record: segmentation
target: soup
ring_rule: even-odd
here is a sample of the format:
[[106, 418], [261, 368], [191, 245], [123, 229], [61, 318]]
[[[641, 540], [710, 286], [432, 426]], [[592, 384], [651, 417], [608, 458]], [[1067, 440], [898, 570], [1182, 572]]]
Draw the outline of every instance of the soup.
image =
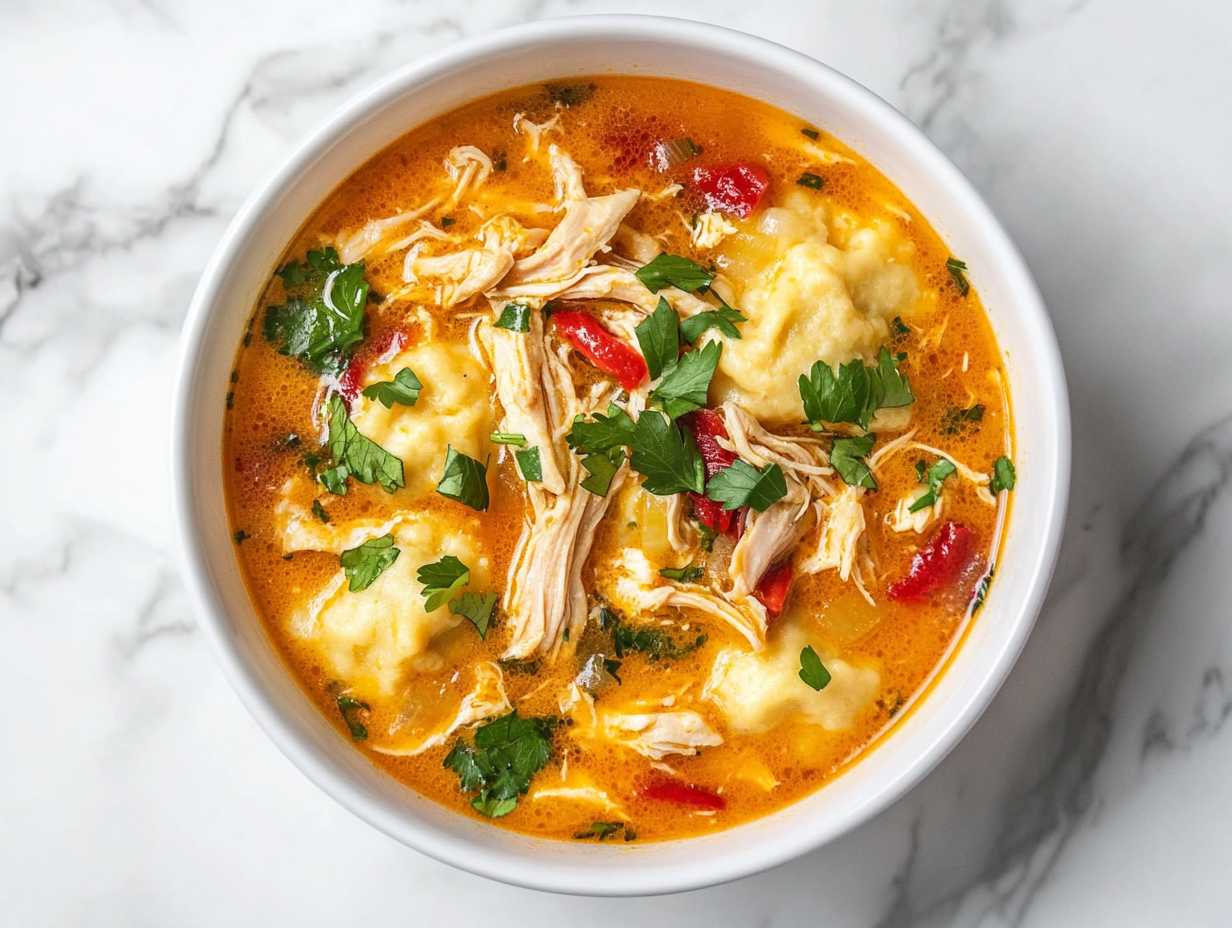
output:
[[999, 348], [963, 264], [887, 179], [837, 139], [765, 104], [715, 89], [668, 79], [606, 76], [511, 90], [473, 102], [412, 130], [349, 177], [310, 218], [272, 276], [237, 354], [222, 445], [237, 555], [256, 610], [295, 680], [343, 736], [394, 778], [451, 809], [522, 833], [566, 840], [637, 842], [696, 836], [765, 815], [814, 791], [858, 759], [925, 693], [987, 595], [1014, 479], [1010, 406]]

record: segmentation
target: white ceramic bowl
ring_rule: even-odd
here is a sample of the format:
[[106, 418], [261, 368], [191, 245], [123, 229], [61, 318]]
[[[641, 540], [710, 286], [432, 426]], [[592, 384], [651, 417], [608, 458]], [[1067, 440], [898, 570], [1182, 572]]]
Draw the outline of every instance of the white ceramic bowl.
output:
[[[953, 164], [906, 119], [874, 94], [822, 64], [767, 41], [708, 25], [652, 17], [604, 16], [557, 20], [511, 29], [459, 44], [399, 71], [353, 101], [304, 142], [244, 205], [222, 239], [200, 282], [184, 329], [173, 435], [175, 500], [184, 573], [202, 628], [240, 698], [283, 752], [314, 782], [354, 813], [403, 843], [465, 870], [535, 889], [603, 895], [635, 895], [692, 889], [741, 877], [789, 860], [856, 827], [902, 795], [944, 757], [980, 715], [1016, 660], [1041, 605], [1058, 548], [1068, 487], [1070, 445], [1068, 403], [1057, 344], [1040, 297], [1019, 254], [984, 202]], [[535, 840], [458, 815], [414, 793], [374, 767], [319, 714], [285, 670], [254, 613], [239, 572], [224, 504], [221, 438], [229, 372], [249, 315], [287, 243], [326, 196], [364, 161], [410, 129], [459, 104], [507, 88], [564, 76], [631, 73], [689, 79], [764, 100], [830, 132], [863, 154], [913, 202], [969, 266], [1005, 355], [1015, 411], [1017, 486], [1002, 558], [986, 605], [927, 697], [859, 762], [828, 786], [772, 816], [713, 835], [672, 842], [615, 846]]]

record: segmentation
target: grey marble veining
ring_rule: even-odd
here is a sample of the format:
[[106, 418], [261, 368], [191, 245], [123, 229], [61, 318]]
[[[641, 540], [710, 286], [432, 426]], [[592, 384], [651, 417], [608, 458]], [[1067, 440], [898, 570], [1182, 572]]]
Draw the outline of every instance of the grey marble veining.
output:
[[[1232, 807], [1232, 655], [1229, 648], [1232, 444], [1232, 223], [1232, 119], [1232, 10], [1216, 0], [1153, 4], [1138, 0], [920, 0], [881, 4], [466, 0], [449, 4], [387, 0], [248, 4], [235, 0], [68, 0], [55, 4], [12, 2], [0, 9], [0, 431], [6, 437], [0, 461], [0, 617], [5, 749], [0, 754], [0, 923], [18, 925], [488, 923], [494, 907], [514, 907], [540, 923], [905, 926], [1232, 925], [1232, 843], [1225, 820]], [[653, 12], [721, 23], [763, 35], [832, 64], [878, 92], [925, 129], [975, 181], [1021, 247], [1044, 292], [1063, 350], [1074, 408], [1075, 476], [1062, 559], [1040, 622], [1010, 680], [966, 739], [917, 789], [858, 831], [800, 860], [736, 884], [665, 898], [597, 902], [514, 890], [451, 870], [399, 846], [334, 806], [278, 755], [229, 692], [193, 624], [171, 555], [165, 451], [169, 393], [178, 330], [199, 272], [233, 212], [300, 136], [350, 95], [404, 62], [491, 28], [544, 17], [608, 11]]]

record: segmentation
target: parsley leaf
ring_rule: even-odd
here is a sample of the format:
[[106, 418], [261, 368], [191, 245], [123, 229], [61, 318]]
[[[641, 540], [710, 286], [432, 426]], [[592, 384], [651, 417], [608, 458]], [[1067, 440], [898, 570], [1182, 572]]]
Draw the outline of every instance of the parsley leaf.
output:
[[330, 517], [319, 500], [313, 500], [312, 510], [313, 514], [323, 523], [328, 524], [330, 521]]
[[488, 439], [495, 444], [520, 445], [527, 445], [527, 440], [525, 434], [515, 433], [491, 432]]
[[801, 668], [799, 673], [800, 679], [817, 692], [823, 689], [831, 682], [831, 675], [822, 663], [812, 646], [805, 646], [800, 655]]
[[387, 409], [396, 404], [414, 407], [424, 386], [410, 367], [406, 367], [396, 374], [394, 380], [375, 383], [364, 389], [361, 394], [366, 398], [378, 400]]
[[348, 727], [353, 740], [358, 741], [366, 740], [368, 736], [368, 731], [366, 727], [357, 717], [360, 712], [366, 712], [370, 710], [370, 705], [348, 696], [339, 696], [336, 701], [339, 711]]
[[1014, 490], [1016, 479], [1016, 470], [1011, 460], [1007, 456], [1002, 456], [995, 462], [990, 487], [993, 493], [998, 493], [1002, 490]]
[[503, 308], [499, 318], [494, 324], [497, 327], [520, 333], [528, 333], [530, 326], [529, 321], [531, 309], [528, 305], [520, 303], [508, 303]]
[[654, 662], [663, 659], [673, 660], [683, 658], [694, 650], [704, 645], [707, 639], [707, 635], [699, 635], [693, 642], [678, 646], [667, 633], [656, 627], [641, 627], [636, 629], [613, 618], [611, 623], [613, 634], [613, 645], [617, 658], [624, 658], [628, 652], [637, 652], [645, 654], [648, 661]]
[[901, 356], [895, 358], [883, 345], [876, 367], [868, 367], [858, 358], [839, 366], [837, 373], [821, 360], [815, 362], [808, 376], [801, 375], [798, 385], [806, 418], [815, 430], [822, 431], [822, 423], [852, 423], [866, 430], [877, 409], [907, 406], [915, 401], [907, 380], [898, 372], [897, 365]]
[[596, 821], [591, 824], [587, 830], [575, 834], [574, 838], [578, 840], [583, 840], [595, 837], [601, 842], [608, 837], [613, 835], [625, 827], [623, 822], [616, 821], [610, 822]]
[[447, 456], [442, 476], [436, 488], [437, 493], [463, 503], [476, 511], [485, 511], [489, 504], [489, 493], [486, 477], [487, 465], [459, 452], [450, 445], [447, 449]]
[[813, 128], [804, 128], [800, 130], [802, 134], [814, 141], [818, 140], [820, 135], [819, 131]]
[[342, 266], [335, 248], [329, 247], [323, 250], [310, 251], [304, 264], [292, 262], [277, 271], [289, 293], [286, 304], [267, 307], [264, 323], [264, 336], [282, 354], [297, 357], [312, 370], [336, 373], [341, 371], [351, 350], [363, 339], [363, 318], [369, 287], [364, 278], [365, 262]]
[[631, 468], [644, 476], [643, 489], [652, 494], [665, 496], [688, 491], [703, 493], [705, 488], [705, 473], [702, 457], [691, 434], [657, 413], [648, 410], [643, 412], [636, 423], [630, 446], [632, 450], [630, 461]]
[[543, 477], [540, 450], [537, 446], [524, 450], [516, 451], [515, 456], [518, 468], [524, 480], [528, 482], [542, 482]]
[[449, 610], [451, 614], [463, 616], [474, 624], [479, 633], [482, 640], [486, 640], [486, 635], [497, 600], [497, 594], [493, 592], [481, 594], [466, 591], [460, 598], [449, 602]]
[[778, 464], [770, 463], [760, 472], [743, 460], [736, 459], [732, 465], [717, 472], [708, 480], [706, 494], [711, 499], [722, 504], [725, 510], [734, 510], [746, 505], [762, 513], [772, 504], [787, 494], [786, 478]]
[[994, 573], [991, 569], [979, 582], [973, 595], [970, 609], [972, 616], [981, 608], [985, 601], [991, 582]]
[[394, 545], [395, 538], [391, 533], [384, 536], [366, 541], [358, 547], [342, 551], [340, 558], [342, 569], [349, 582], [349, 591], [358, 592], [370, 586], [380, 574], [397, 560], [400, 552]]
[[551, 724], [548, 719], [519, 718], [516, 710], [481, 726], [475, 732], [473, 748], [460, 738], [445, 758], [442, 765], [458, 774], [461, 788], [467, 792], [479, 792], [471, 801], [472, 806], [483, 815], [497, 817], [507, 814], [517, 806], [518, 795], [528, 792], [531, 778], [546, 766], [551, 754]]
[[666, 287], [674, 287], [687, 291], [693, 291], [708, 287], [714, 279], [714, 275], [689, 259], [675, 255], [663, 253], [635, 272], [635, 276], [652, 292], [656, 293]]
[[871, 489], [877, 489], [877, 483], [864, 459], [870, 452], [876, 440], [876, 435], [870, 434], [856, 438], [839, 437], [834, 440], [830, 458], [831, 464], [847, 484], [854, 486], [859, 485]]
[[631, 445], [636, 428], [635, 423], [627, 412], [611, 403], [606, 414], [595, 413], [589, 423], [580, 416], [576, 417], [566, 438], [568, 445], [578, 453], [606, 453]]
[[470, 569], [454, 555], [445, 555], [439, 561], [421, 566], [417, 572], [417, 581], [423, 585], [421, 593], [425, 599], [424, 612], [432, 612], [439, 608], [452, 598], [470, 579]]
[[798, 384], [805, 415], [816, 430], [821, 422], [857, 424], [866, 429], [875, 411], [876, 389], [873, 370], [865, 366], [861, 359], [856, 358], [839, 367], [836, 375], [829, 365], [820, 360], [814, 363], [808, 376], [801, 375]]
[[969, 282], [967, 280], [964, 273], [967, 269], [965, 262], [949, 256], [946, 261], [946, 267], [950, 274], [961, 296], [967, 296], [970, 288]]
[[627, 456], [622, 449], [606, 453], [596, 453], [585, 456], [581, 462], [590, 476], [580, 482], [581, 487], [598, 496], [605, 496], [609, 490], [612, 480]]
[[729, 338], [738, 339], [742, 337], [734, 324], [747, 321], [746, 317], [734, 308], [724, 304], [718, 310], [706, 311], [694, 315], [683, 320], [680, 325], [680, 332], [685, 341], [692, 345], [707, 329], [716, 328]]
[[635, 327], [635, 334], [645, 360], [651, 381], [658, 378], [668, 369], [676, 364], [680, 345], [679, 318], [664, 298], [660, 297], [658, 305], [654, 311]]
[[[935, 504], [944, 481], [956, 472], [956, 466], [946, 458], [940, 458], [925, 474], [928, 484], [928, 490], [916, 500], [909, 508], [909, 512], [913, 513]], [[919, 471], [917, 466], [917, 475]]]
[[805, 172], [797, 179], [797, 184], [811, 189], [820, 190], [824, 185], [824, 178], [814, 173]]
[[346, 495], [347, 491], [346, 480], [349, 474], [345, 465], [339, 465], [334, 468], [330, 468], [318, 474], [318, 479], [327, 491], [336, 495]]
[[[388, 492], [393, 493], [397, 488], [405, 486], [402, 461], [360, 433], [357, 427], [350, 420], [345, 403], [340, 395], [335, 394], [330, 397], [329, 410], [329, 446], [337, 466], [334, 470], [338, 479], [334, 483], [345, 488], [345, 478], [349, 475], [366, 484], [379, 483]], [[322, 474], [322, 481], [328, 489], [334, 489]]]
[[589, 102], [598, 88], [594, 82], [587, 84], [561, 84], [553, 83], [545, 84], [546, 91], [552, 102], [568, 108]]
[[723, 349], [722, 343], [710, 342], [700, 349], [688, 352], [666, 369], [658, 386], [649, 394], [649, 406], [663, 410], [670, 418], [674, 419], [705, 406], [707, 402], [708, 390]]
[[691, 582], [696, 580], [703, 576], [704, 572], [704, 567], [689, 564], [684, 567], [678, 568], [664, 568], [659, 571], [660, 576], [670, 580], [685, 582]]
[[877, 408], [895, 408], [910, 405], [916, 401], [907, 380], [897, 369], [898, 359], [891, 355], [884, 345], [880, 351], [878, 363], [878, 375], [880, 379], [881, 389], [878, 397]]

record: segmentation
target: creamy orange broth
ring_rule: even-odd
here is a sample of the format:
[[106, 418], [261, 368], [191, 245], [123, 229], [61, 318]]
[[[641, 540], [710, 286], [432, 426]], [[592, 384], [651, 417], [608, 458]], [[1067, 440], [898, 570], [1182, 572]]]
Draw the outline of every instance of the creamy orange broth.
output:
[[[660, 79], [603, 76], [568, 83], [586, 89], [561, 108], [541, 86], [522, 88], [479, 100], [412, 130], [345, 181], [308, 221], [284, 257], [292, 261], [369, 221], [412, 208], [451, 186], [441, 163], [456, 145], [474, 145], [507, 167], [490, 175], [477, 202], [488, 215], [506, 209], [529, 227], [551, 228], [561, 214], [534, 207], [557, 202], [551, 174], [513, 127], [516, 113], [538, 124], [560, 117], [541, 145], [558, 144], [584, 169], [586, 192], [592, 198], [632, 186], [653, 194], [676, 182], [684, 189], [655, 202], [643, 197], [624, 223], [661, 238], [663, 250], [723, 269], [735, 246], [730, 240], [708, 250], [691, 244], [689, 223], [704, 206], [691, 180], [694, 167], [752, 162], [769, 172], [769, 189], [749, 223], [769, 207], [806, 195], [853, 228], [878, 220], [892, 229], [919, 287], [903, 334], [892, 328], [885, 344], [908, 355], [900, 366], [914, 393], [909, 425], [916, 441], [938, 448], [982, 474], [1010, 449], [1011, 422], [999, 351], [975, 290], [962, 297], [945, 265], [950, 253], [922, 215], [878, 172], [835, 138], [803, 136], [806, 123], [759, 102], [699, 85]], [[706, 634], [707, 642], [680, 659], [651, 661], [639, 653], [625, 654], [619, 676], [596, 694], [596, 708], [630, 705], [642, 695], [699, 712], [724, 743], [655, 761], [624, 746], [576, 736], [577, 726], [561, 726], [552, 736], [552, 757], [514, 811], [491, 822], [522, 833], [571, 840], [596, 821], [619, 821], [639, 841], [679, 838], [721, 829], [767, 814], [816, 790], [861, 755], [922, 690], [963, 629], [971, 592], [994, 554], [997, 508], [979, 498], [975, 484], [956, 475], [944, 483], [945, 517], [974, 531], [977, 552], [958, 589], [917, 604], [897, 604], [884, 595], [940, 521], [923, 533], [893, 531], [887, 518], [901, 498], [919, 488], [914, 462], [936, 456], [905, 449], [878, 468], [879, 489], [864, 496], [870, 603], [834, 569], [795, 577], [784, 613], [768, 623], [771, 646], [787, 627], [802, 631], [831, 658], [876, 672], [876, 687], [845, 726], [830, 731], [796, 713], [761, 733], [740, 733], [701, 692], [719, 650], [749, 648], [745, 639], [712, 615], [676, 608], [628, 622], [653, 622], [680, 644]], [[256, 609], [292, 675], [344, 738], [351, 738], [336, 701], [343, 693], [371, 707], [357, 715], [370, 736], [355, 747], [405, 785], [462, 814], [478, 816], [443, 759], [458, 737], [472, 742], [474, 726], [466, 726], [417, 757], [392, 757], [372, 749], [445, 726], [473, 684], [476, 661], [499, 661], [511, 635], [501, 607], [485, 642], [466, 620], [432, 639], [436, 668], [406, 668], [392, 694], [356, 688], [332, 670], [315, 638], [294, 633], [292, 616], [339, 572], [338, 554], [308, 550], [286, 553], [276, 514], [287, 480], [309, 474], [301, 458], [320, 449], [325, 430], [316, 409], [335, 383], [276, 351], [261, 334], [264, 309], [286, 298], [276, 276], [255, 313], [237, 360], [222, 445], [233, 530], [244, 533], [236, 551]], [[482, 540], [487, 580], [466, 589], [502, 593], [526, 515], [526, 493], [507, 446], [488, 445], [491, 506], [483, 513], [431, 492], [410, 501], [352, 479], [345, 497], [315, 490], [333, 525], [413, 509]], [[533, 673], [505, 664], [503, 687], [521, 717], [561, 717], [560, 699], [580, 669], [577, 655], [610, 650], [610, 633], [590, 622], [581, 638], [562, 646], [559, 657], [537, 656]], [[364, 350], [401, 328], [413, 344], [426, 338], [422, 308], [436, 318], [436, 340], [468, 346], [474, 316], [489, 310], [481, 297], [445, 311], [421, 300], [387, 299], [367, 305]], [[663, 519], [660, 503], [642, 501], [632, 516], [612, 502], [582, 574], [590, 593], [626, 547], [641, 547]], [[716, 811], [641, 796], [645, 784], [666, 779], [721, 794], [727, 808]], [[368, 261], [366, 276], [375, 294], [390, 295], [401, 287], [404, 250]], [[705, 563], [707, 583], [722, 584], [734, 539], [720, 536], [710, 553], [696, 548], [669, 561]], [[661, 173], [651, 162], [650, 142], [690, 138], [702, 154]], [[586, 781], [608, 796], [608, 806], [572, 798], [535, 799], [537, 790]], [[465, 206], [425, 214], [438, 228], [447, 215], [450, 235], [473, 234], [483, 219]], [[607, 378], [574, 352], [569, 362], [579, 382], [600, 383]], [[491, 429], [500, 427], [500, 403], [486, 383]], [[820, 191], [796, 183], [804, 171], [825, 178]], [[782, 435], [811, 437], [807, 426], [774, 425]], [[878, 433], [877, 448], [902, 435], [902, 429]], [[979, 422], [962, 416], [977, 403], [984, 408]], [[831, 226], [831, 242], [851, 232]], [[809, 146], [833, 155], [823, 161]]]

